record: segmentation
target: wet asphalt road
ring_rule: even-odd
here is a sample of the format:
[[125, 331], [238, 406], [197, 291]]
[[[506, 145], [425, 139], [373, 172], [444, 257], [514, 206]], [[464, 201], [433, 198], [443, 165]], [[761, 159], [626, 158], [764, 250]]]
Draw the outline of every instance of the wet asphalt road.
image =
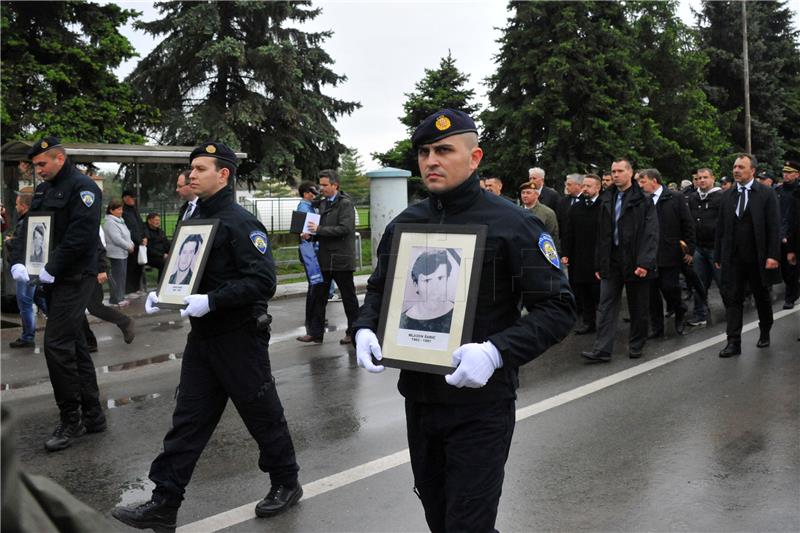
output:
[[[558, 530], [563, 531], [800, 531], [800, 341], [800, 312], [792, 312], [775, 321], [770, 349], [756, 350], [757, 330], [745, 333], [742, 357], [718, 359], [719, 344], [694, 349], [685, 357], [518, 421], [507, 469], [497, 528], [508, 531]], [[295, 298], [275, 301], [270, 309], [274, 317], [271, 361], [301, 466], [301, 480], [312, 494], [286, 514], [266, 520], [219, 519], [231, 531], [417, 531], [427, 529], [406, 462], [344, 485], [337, 477], [325, 486], [318, 481], [406, 449], [403, 402], [396, 390], [396, 370], [373, 376], [356, 367], [352, 348], [338, 345], [345, 322], [341, 304], [329, 305], [331, 329], [323, 345], [303, 345], [294, 341], [305, 300]], [[42, 444], [57, 420], [42, 353], [2, 349], [2, 374], [3, 402], [21, 422], [16, 442], [23, 467], [30, 472], [48, 475], [107, 517], [114, 505], [144, 500], [149, 496], [148, 469], [169, 426], [187, 324], [174, 312], [138, 318], [138, 335], [132, 346], [125, 345], [116, 327], [103, 323], [92, 326], [101, 344], [95, 359], [109, 423], [106, 433], [82, 437], [67, 451], [48, 455]], [[208, 530], [200, 521], [260, 499], [268, 489], [268, 478], [257, 469], [257, 449], [232, 406], [228, 408], [196, 469], [178, 518], [185, 530]], [[717, 324], [648, 344], [643, 360], [629, 360], [625, 354], [627, 325], [621, 323], [613, 361], [609, 364], [585, 365], [577, 353], [590, 347], [592, 338], [572, 336], [522, 370], [518, 406], [546, 405], [552, 397], [650, 362], [725, 332], [719, 300], [713, 311]], [[2, 329], [3, 347], [19, 330]], [[753, 308], [747, 308], [745, 323], [755, 320]]]

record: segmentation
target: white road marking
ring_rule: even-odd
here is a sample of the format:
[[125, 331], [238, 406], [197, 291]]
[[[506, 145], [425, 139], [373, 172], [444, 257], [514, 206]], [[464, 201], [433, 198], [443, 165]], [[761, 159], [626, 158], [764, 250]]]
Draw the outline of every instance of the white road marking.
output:
[[[642, 363], [635, 366], [528, 406], [517, 409], [515, 418], [518, 422], [567, 403], [584, 397], [672, 362], [725, 341], [727, 336], [723, 333], [675, 351], [653, 360]], [[405, 464], [410, 461], [408, 448], [304, 485], [303, 501], [309, 499]], [[222, 513], [177, 528], [177, 533], [189, 533], [218, 531], [255, 518], [254, 507], [259, 502], [255, 501]], [[800, 309], [784, 310], [774, 313], [775, 321], [800, 310]], [[758, 323], [754, 321], [743, 326], [742, 333], [758, 328]]]

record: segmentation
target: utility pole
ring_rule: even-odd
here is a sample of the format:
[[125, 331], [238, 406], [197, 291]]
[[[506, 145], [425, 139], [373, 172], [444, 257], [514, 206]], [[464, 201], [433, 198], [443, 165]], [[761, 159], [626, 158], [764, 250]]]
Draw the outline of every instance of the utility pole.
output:
[[752, 153], [751, 126], [750, 98], [749, 83], [749, 66], [748, 49], [747, 26], [747, 19], [746, 0], [741, 1], [742, 9], [742, 22], [743, 44], [743, 66], [744, 88], [745, 124], [746, 153]]

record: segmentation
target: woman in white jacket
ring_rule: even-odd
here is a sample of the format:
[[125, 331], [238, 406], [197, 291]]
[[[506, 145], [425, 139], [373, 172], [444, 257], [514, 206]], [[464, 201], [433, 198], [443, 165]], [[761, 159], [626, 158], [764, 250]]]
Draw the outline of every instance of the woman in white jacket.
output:
[[113, 305], [126, 306], [130, 302], [124, 299], [126, 270], [128, 257], [134, 251], [134, 245], [130, 232], [122, 218], [123, 204], [119, 199], [112, 199], [107, 206], [105, 220], [103, 227], [106, 239], [106, 251], [110, 264], [110, 274], [109, 278], [111, 287], [109, 303]]

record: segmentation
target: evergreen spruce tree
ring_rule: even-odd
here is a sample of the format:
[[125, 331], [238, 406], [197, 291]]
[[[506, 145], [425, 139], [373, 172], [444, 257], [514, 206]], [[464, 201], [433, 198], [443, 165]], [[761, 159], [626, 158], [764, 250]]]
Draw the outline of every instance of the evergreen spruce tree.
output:
[[[471, 102], [474, 98], [474, 91], [465, 87], [469, 80], [468, 76], [459, 71], [450, 52], [441, 59], [437, 69], [425, 69], [425, 75], [415, 86], [415, 90], [405, 95], [407, 99], [403, 106], [405, 114], [398, 119], [407, 127], [408, 137], [396, 142], [392, 149], [384, 153], [373, 153], [372, 157], [380, 161], [382, 165], [411, 171], [413, 176], [417, 176], [419, 172], [416, 155], [412, 149], [410, 138], [414, 130], [426, 117], [440, 109], [447, 108], [459, 109], [473, 116], [479, 111], [479, 106]], [[418, 192], [419, 180], [414, 180], [412, 197]]]
[[[784, 156], [800, 156], [800, 131], [797, 126], [800, 121], [800, 52], [798, 48], [798, 32], [793, 29], [792, 13], [785, 1], [747, 1], [747, 11], [750, 87], [752, 149], [762, 165], [778, 171]], [[742, 42], [742, 6], [740, 2], [704, 0], [697, 20], [703, 49], [710, 59], [706, 72], [709, 98], [721, 113], [720, 127], [724, 129], [736, 151], [745, 150], [745, 135]]]
[[615, 2], [512, 2], [508, 9], [513, 12], [501, 38], [496, 73], [488, 79], [490, 107], [482, 116], [484, 127], [482, 139], [485, 155], [485, 171], [501, 177], [508, 184], [516, 185], [528, 179], [528, 168], [538, 165], [546, 169], [548, 183], [560, 188], [565, 174], [588, 169], [593, 164], [607, 168], [614, 157], [629, 156], [637, 165], [650, 163], [641, 151], [641, 135], [645, 116], [642, 71], [636, 57], [636, 47], [624, 4]]
[[718, 172], [720, 154], [730, 151], [729, 143], [718, 127], [719, 115], [704, 93], [704, 68], [708, 58], [698, 50], [695, 33], [676, 16], [677, 1], [671, 0], [666, 2], [629, 2], [637, 58], [641, 68], [641, 78], [644, 82], [645, 112], [641, 150], [668, 180], [677, 182], [690, 176], [697, 167], [709, 167]]
[[336, 99], [323, 94], [323, 87], [336, 86], [347, 79], [331, 70], [332, 59], [320, 46], [332, 32], [309, 33], [298, 29], [298, 25], [316, 17], [321, 11], [310, 7], [310, 2], [256, 2], [239, 0], [222, 2], [157, 2], [161, 19], [136, 25], [151, 35], [163, 38], [152, 52], [139, 63], [129, 79], [146, 101], [162, 110], [164, 122], [155, 132], [163, 143], [192, 145], [212, 138], [248, 153], [248, 158], [240, 167], [240, 175], [250, 180], [257, 180], [264, 175], [289, 181], [300, 175], [301, 179], [314, 177], [321, 168], [336, 168], [340, 154], [345, 150], [332, 123], [338, 116], [351, 113], [360, 104]]
[[141, 104], [138, 96], [129, 85], [118, 80], [112, 71], [123, 61], [137, 55], [128, 39], [119, 33], [119, 28], [138, 15], [135, 11], [122, 9], [112, 3], [100, 5], [83, 1], [49, 2], [9, 1], [0, 3], [0, 40], [2, 48], [2, 101], [0, 105], [2, 120], [2, 143], [15, 139], [27, 139], [43, 132], [58, 136], [64, 141], [119, 143], [138, 143], [143, 141], [143, 126], [154, 118], [154, 111]]
[[365, 202], [369, 197], [369, 180], [365, 175], [358, 151], [354, 148], [347, 148], [341, 156], [338, 172], [342, 190], [350, 195], [357, 204]]

